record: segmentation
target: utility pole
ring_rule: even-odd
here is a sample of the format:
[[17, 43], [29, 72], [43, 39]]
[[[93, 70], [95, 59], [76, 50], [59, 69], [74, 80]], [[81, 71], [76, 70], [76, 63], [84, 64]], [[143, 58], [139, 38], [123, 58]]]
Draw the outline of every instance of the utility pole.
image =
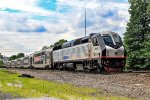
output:
[[86, 8], [85, 10], [85, 37], [86, 35]]

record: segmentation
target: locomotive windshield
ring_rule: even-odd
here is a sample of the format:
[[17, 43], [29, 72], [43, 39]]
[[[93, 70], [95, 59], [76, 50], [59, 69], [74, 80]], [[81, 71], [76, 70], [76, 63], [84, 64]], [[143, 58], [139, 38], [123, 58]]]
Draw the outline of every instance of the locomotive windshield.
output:
[[114, 33], [113, 38], [115, 43], [117, 47], [121, 47], [123, 44], [121, 39], [119, 35], [115, 35]]
[[106, 45], [116, 49], [121, 47], [123, 44], [121, 39], [119, 35], [115, 34], [111, 35], [113, 36], [107, 35], [102, 36], [105, 44]]
[[104, 41], [105, 45], [112, 47], [114, 46], [113, 40], [112, 40], [111, 36], [102, 36]]

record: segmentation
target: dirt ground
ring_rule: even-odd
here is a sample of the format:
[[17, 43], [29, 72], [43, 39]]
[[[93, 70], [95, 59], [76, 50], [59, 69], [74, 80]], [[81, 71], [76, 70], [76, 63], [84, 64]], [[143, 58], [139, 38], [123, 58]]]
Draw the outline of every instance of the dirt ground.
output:
[[51, 81], [55, 81], [65, 83], [69, 83], [73, 84], [77, 86], [81, 86], [90, 87], [102, 90], [104, 94], [105, 93], [111, 93], [114, 95], [118, 95], [132, 98], [146, 100], [150, 100], [150, 73], [147, 72], [143, 73], [126, 73], [108, 74], [98, 74], [83, 72], [78, 72], [61, 71], [51, 70], [38, 70], [20, 69], [8, 69], [8, 70], [19, 73], [24, 74], [29, 74], [34, 77]]

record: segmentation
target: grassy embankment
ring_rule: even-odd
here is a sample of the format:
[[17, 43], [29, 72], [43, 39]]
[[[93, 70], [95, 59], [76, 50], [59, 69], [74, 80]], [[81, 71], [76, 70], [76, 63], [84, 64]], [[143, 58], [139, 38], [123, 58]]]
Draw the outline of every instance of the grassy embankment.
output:
[[24, 98], [42, 97], [51, 97], [60, 98], [66, 100], [79, 100], [77, 99], [84, 100], [130, 100], [129, 98], [114, 96], [110, 95], [112, 94], [105, 95], [101, 92], [95, 89], [82, 87], [78, 87], [68, 84], [64, 84], [56, 82], [50, 82], [45, 80], [41, 80], [33, 78], [26, 78], [18, 77], [19, 74], [14, 73], [6, 71], [7, 70], [1, 69], [0, 70], [0, 91], [2, 91], [4, 93], [10, 93], [13, 95], [18, 95]]

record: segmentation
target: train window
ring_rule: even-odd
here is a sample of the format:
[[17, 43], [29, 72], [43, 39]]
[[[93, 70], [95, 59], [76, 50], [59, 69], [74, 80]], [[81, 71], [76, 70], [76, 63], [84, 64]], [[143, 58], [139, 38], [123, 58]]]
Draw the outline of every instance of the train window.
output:
[[36, 56], [34, 57], [39, 56], [41, 55], [41, 53], [37, 53], [33, 55]]
[[69, 41], [63, 44], [62, 47], [63, 48], [65, 48], [73, 46], [74, 40], [70, 41]]
[[73, 46], [81, 44], [81, 39], [83, 38], [78, 38], [80, 39], [76, 39], [73, 44]]
[[34, 63], [36, 64], [43, 64], [43, 61], [38, 61], [36, 62]]
[[89, 40], [90, 36], [85, 36], [87, 37], [83, 37], [81, 41], [81, 43], [87, 43]]
[[102, 36], [104, 41], [105, 45], [112, 47], [114, 46], [113, 40], [112, 40], [111, 36]]
[[96, 37], [95, 36], [92, 40], [93, 46], [98, 46], [99, 45]]
[[55, 46], [53, 49], [53, 51], [58, 50], [62, 48], [62, 45], [57, 45], [59, 46]]
[[56, 48], [58, 47], [55, 47], [54, 46], [53, 51], [58, 49]]
[[47, 55], [45, 55], [45, 63], [47, 63]]
[[25, 65], [29, 64], [29, 58], [24, 58], [23, 62]]
[[45, 55], [45, 52], [42, 52], [42, 55]]
[[32, 60], [33, 62], [34, 65], [34, 56]]
[[82, 40], [82, 43], [88, 43], [88, 39], [84, 39], [86, 40]]
[[120, 42], [120, 39], [118, 35], [113, 35], [113, 38], [115, 42]]
[[121, 47], [123, 44], [121, 39], [120, 36], [115, 34], [114, 36], [113, 34], [113, 38], [117, 47]]

